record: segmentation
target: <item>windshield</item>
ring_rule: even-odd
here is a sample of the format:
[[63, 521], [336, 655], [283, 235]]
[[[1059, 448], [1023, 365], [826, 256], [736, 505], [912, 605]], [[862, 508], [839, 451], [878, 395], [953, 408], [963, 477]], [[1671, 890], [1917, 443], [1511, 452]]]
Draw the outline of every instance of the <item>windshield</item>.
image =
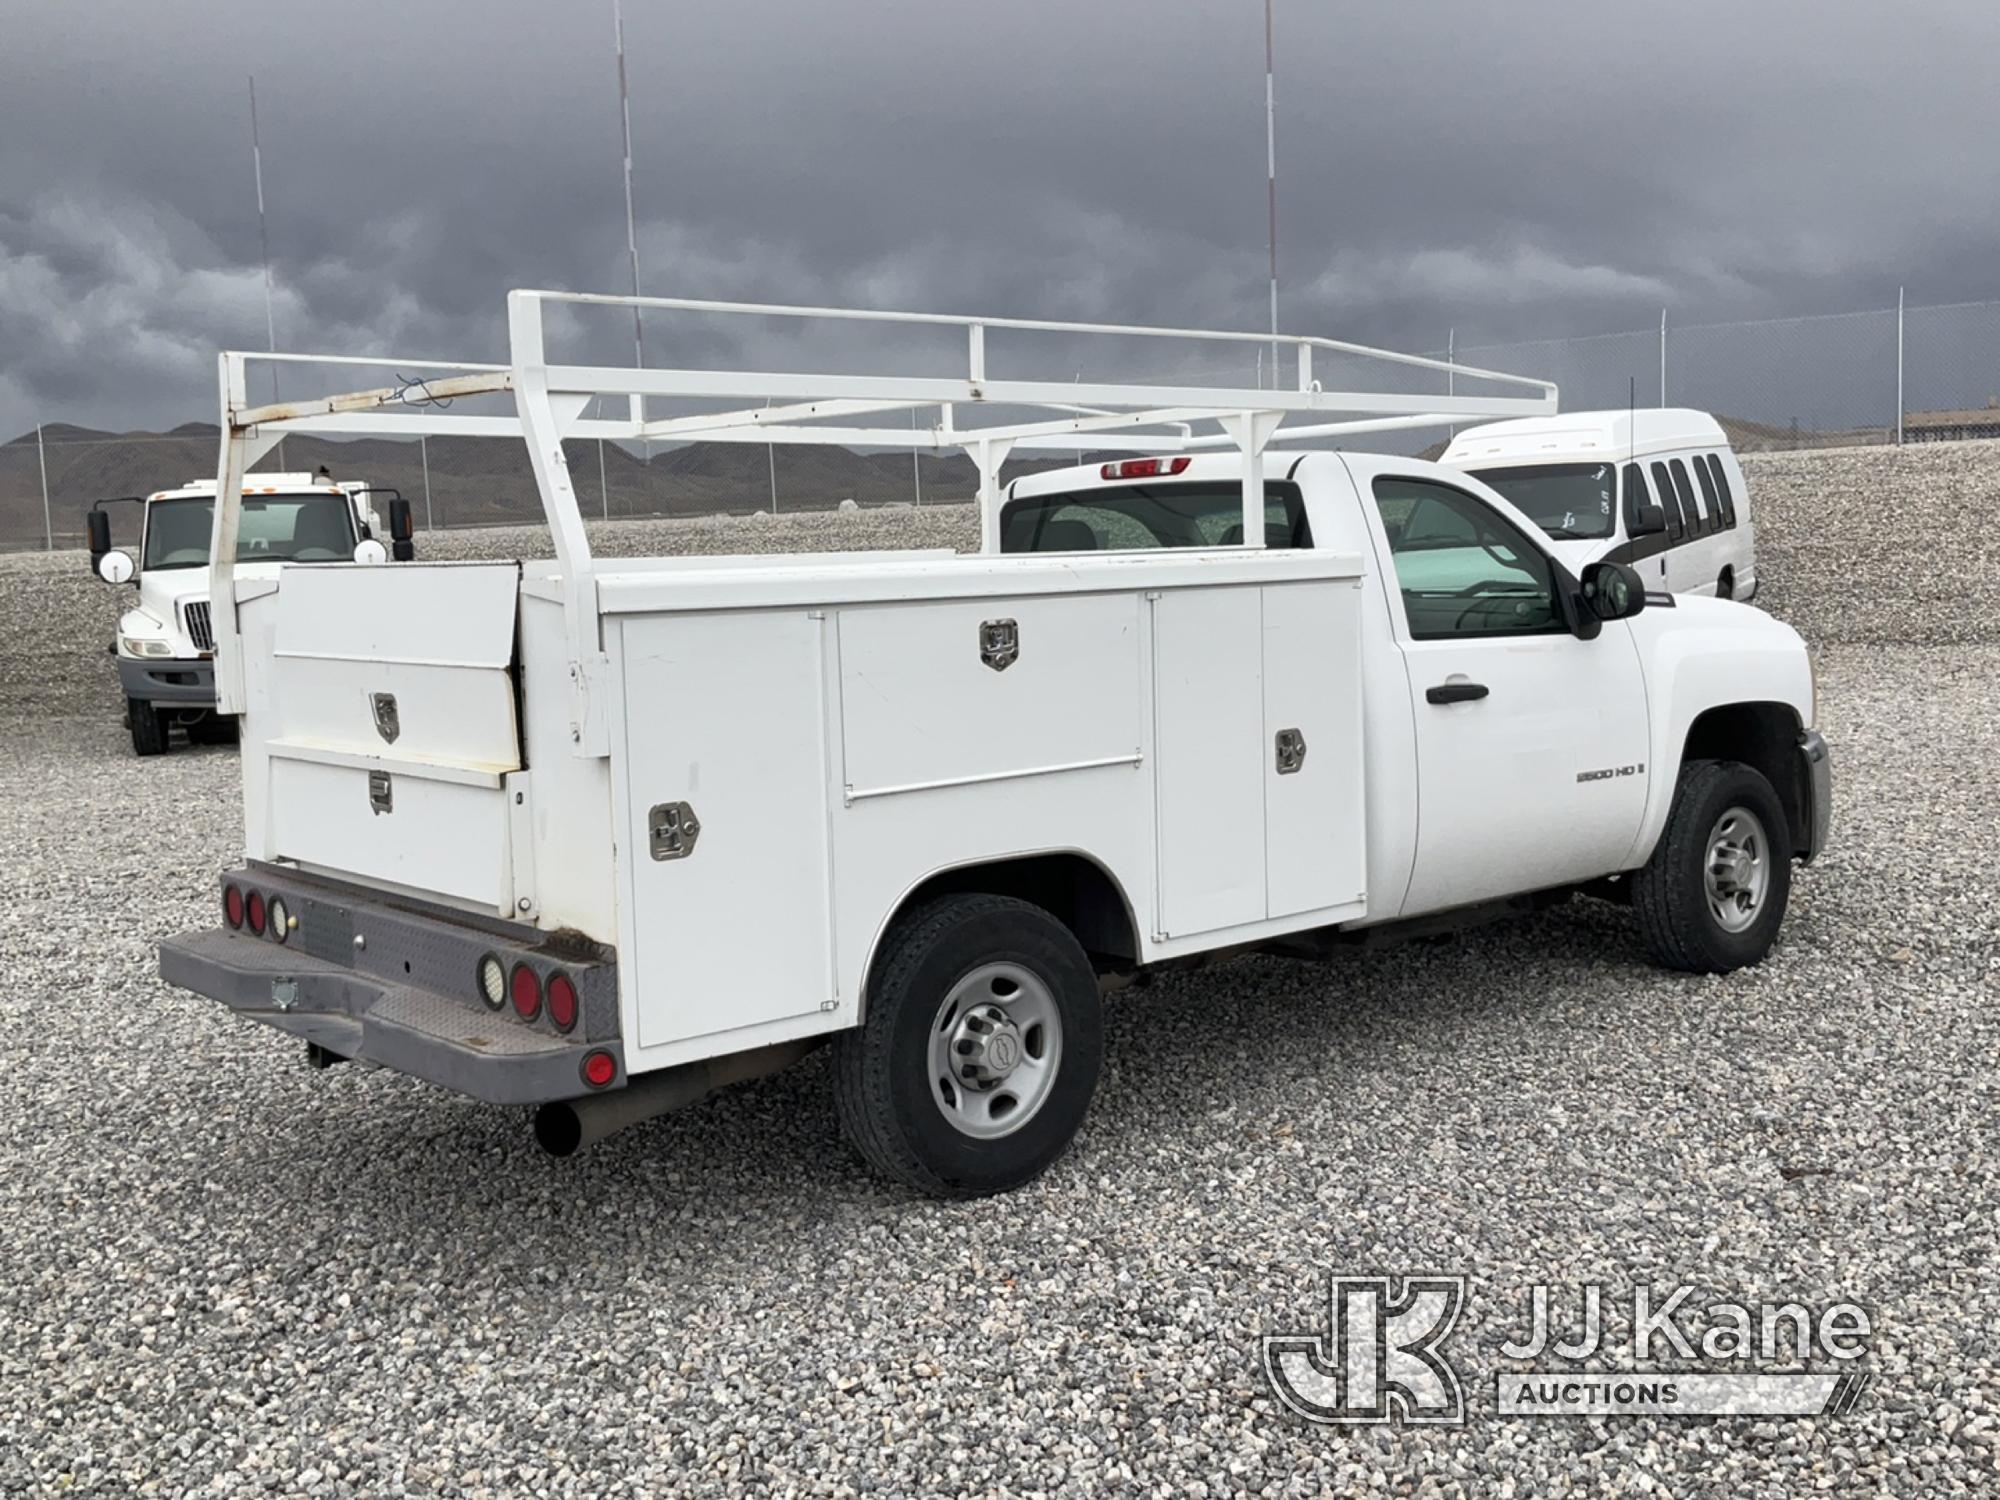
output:
[[[356, 543], [348, 500], [341, 495], [299, 494], [243, 497], [237, 552], [237, 562], [301, 561], [350, 561]], [[209, 496], [154, 501], [148, 508], [144, 563], [148, 570], [207, 566], [214, 504]]]
[[1613, 535], [1616, 484], [1614, 467], [1609, 464], [1556, 464], [1470, 471], [1473, 476], [1498, 492], [1545, 532], [1555, 538], [1601, 538]]

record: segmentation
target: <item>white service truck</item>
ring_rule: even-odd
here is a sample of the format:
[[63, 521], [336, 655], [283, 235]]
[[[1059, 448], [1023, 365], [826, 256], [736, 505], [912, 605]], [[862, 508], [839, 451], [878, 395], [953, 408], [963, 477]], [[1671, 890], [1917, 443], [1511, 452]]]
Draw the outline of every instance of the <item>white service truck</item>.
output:
[[[170, 749], [172, 727], [182, 726], [192, 741], [227, 741], [235, 738], [235, 719], [217, 711], [213, 678], [214, 644], [208, 588], [216, 481], [210, 477], [150, 494], [99, 500], [86, 515], [93, 574], [112, 586], [134, 586], [138, 599], [121, 615], [113, 644], [134, 752], [147, 757]], [[244, 482], [237, 557], [244, 576], [270, 575], [280, 563], [381, 562], [391, 554], [376, 537], [386, 523], [374, 506], [382, 498], [396, 559], [415, 556], [409, 507], [399, 494], [355, 482], [335, 482], [323, 472], [250, 474]], [[138, 558], [113, 546], [109, 505], [140, 507]]]
[[[1436, 931], [1585, 894], [1623, 901], [1661, 964], [1706, 973], [1759, 962], [1780, 928], [1794, 866], [1825, 845], [1831, 786], [1807, 652], [1795, 632], [1746, 605], [1645, 594], [1629, 566], [1603, 562], [1574, 577], [1521, 514], [1466, 475], [1412, 459], [1272, 447], [1394, 424], [1439, 399], [1320, 387], [1314, 354], [1428, 364], [1319, 339], [1283, 339], [1296, 387], [1203, 389], [989, 375], [992, 334], [1268, 342], [1268, 337], [643, 299], [648, 313], [870, 320], [965, 338], [968, 366], [954, 378], [593, 367], [548, 360], [543, 309], [632, 308], [635, 299], [513, 292], [510, 363], [430, 378], [427, 398], [512, 398], [508, 416], [412, 407], [404, 387], [263, 407], [246, 397], [245, 356], [225, 355], [221, 494], [282, 433], [518, 433], [526, 442], [556, 544], [553, 561], [244, 571], [233, 566], [238, 506], [217, 509], [212, 566], [221, 707], [241, 716], [247, 859], [220, 877], [219, 923], [161, 944], [163, 976], [306, 1042], [312, 1060], [383, 1065], [495, 1103], [536, 1105], [535, 1134], [557, 1155], [827, 1044], [842, 1132], [881, 1173], [938, 1195], [1000, 1191], [1033, 1179], [1067, 1146], [1100, 1072], [1100, 993], [1143, 972], [1238, 951], [1320, 955], [1389, 934]], [[596, 559], [583, 530], [562, 439], [677, 440], [963, 446], [981, 474], [982, 552]], [[1457, 383], [1514, 381], [1530, 394], [1449, 398], [1454, 420], [1553, 411], [1551, 384], [1458, 368]], [[999, 465], [1013, 447], [1078, 447], [1141, 455], [999, 485]], [[629, 417], [586, 419], [601, 394], [629, 397]]]

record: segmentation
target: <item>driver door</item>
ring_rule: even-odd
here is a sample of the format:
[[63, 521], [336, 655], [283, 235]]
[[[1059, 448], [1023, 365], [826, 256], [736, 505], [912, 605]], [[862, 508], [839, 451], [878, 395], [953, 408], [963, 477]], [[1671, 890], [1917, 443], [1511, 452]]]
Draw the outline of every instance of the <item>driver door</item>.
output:
[[1552, 560], [1514, 517], [1466, 490], [1388, 459], [1372, 462], [1350, 455], [1358, 487], [1371, 497], [1371, 530], [1384, 577], [1397, 579], [1389, 602], [1407, 673], [1418, 755], [1418, 833], [1404, 916], [1603, 876], [1625, 868], [1639, 830], [1647, 786], [1648, 708], [1636, 645], [1626, 622], [1608, 622], [1592, 641], [1571, 634], [1556, 592], [1561, 577]]

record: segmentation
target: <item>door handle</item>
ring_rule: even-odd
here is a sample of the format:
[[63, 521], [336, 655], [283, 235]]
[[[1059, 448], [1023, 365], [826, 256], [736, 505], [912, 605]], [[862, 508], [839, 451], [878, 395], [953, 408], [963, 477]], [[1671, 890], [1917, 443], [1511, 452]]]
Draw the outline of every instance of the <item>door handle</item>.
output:
[[1489, 690], [1486, 685], [1472, 682], [1449, 682], [1429, 687], [1426, 691], [1427, 701], [1433, 704], [1446, 704], [1479, 700], [1488, 696]]

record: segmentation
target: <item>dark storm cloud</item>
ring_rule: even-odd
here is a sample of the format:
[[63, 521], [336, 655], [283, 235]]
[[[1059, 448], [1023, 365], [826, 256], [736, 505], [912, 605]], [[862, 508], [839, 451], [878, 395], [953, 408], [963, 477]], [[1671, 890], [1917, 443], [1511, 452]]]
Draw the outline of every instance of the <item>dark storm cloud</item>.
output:
[[[1487, 339], [1645, 326], [1665, 303], [1683, 320], [1880, 305], [1902, 281], [1927, 302], [2000, 293], [1990, 248], [2000, 227], [2000, 162], [1985, 67], [2000, 41], [2000, 8], [1981, 0], [1882, 8], [1811, 3], [1278, 3], [1283, 322], [1290, 328], [1434, 349], [1448, 326]], [[210, 413], [214, 349], [263, 342], [263, 307], [247, 143], [246, 73], [257, 73], [282, 346], [482, 358], [501, 352], [501, 293], [524, 283], [617, 289], [626, 283], [609, 0], [272, 7], [112, 4], [27, 7], [15, 2], [0, 20], [0, 432], [47, 420], [146, 426]], [[655, 292], [1256, 327], [1264, 318], [1262, 24], [1255, 1], [630, 4], [627, 13], [644, 281]], [[627, 330], [612, 322], [585, 341], [621, 359]]]

